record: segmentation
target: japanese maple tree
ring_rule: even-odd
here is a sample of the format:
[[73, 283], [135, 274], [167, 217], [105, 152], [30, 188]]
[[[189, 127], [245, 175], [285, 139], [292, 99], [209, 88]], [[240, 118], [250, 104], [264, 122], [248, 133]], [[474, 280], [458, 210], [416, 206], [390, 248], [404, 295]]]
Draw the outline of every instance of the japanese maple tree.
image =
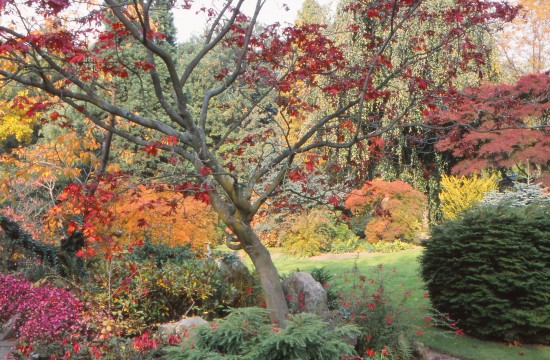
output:
[[414, 242], [416, 233], [422, 228], [423, 217], [425, 209], [426, 196], [405, 182], [399, 180], [390, 182], [375, 179], [366, 183], [359, 189], [352, 190], [346, 197], [345, 205], [354, 214], [356, 227], [361, 228], [370, 243], [375, 243], [379, 241], [393, 241], [397, 239], [408, 242]]
[[[525, 168], [526, 175], [541, 175], [548, 167], [550, 160], [550, 140], [548, 123], [550, 114], [550, 102], [548, 97], [550, 89], [550, 74], [534, 74], [521, 77], [515, 84], [509, 85], [505, 84], [495, 85], [486, 84], [476, 88], [469, 88], [448, 98], [448, 104], [440, 109], [431, 113], [428, 118], [432, 123], [442, 127], [441, 137], [435, 147], [440, 151], [449, 151], [454, 158], [453, 174], [466, 175], [486, 169], [503, 170], [519, 165]], [[528, 170], [532, 165], [535, 170]]]
[[[351, 25], [345, 30], [366, 41], [359, 51], [345, 52], [345, 44], [337, 46], [320, 25], [306, 23], [287, 27], [276, 24], [258, 28], [257, 18], [264, 2], [259, 0], [251, 17], [240, 12], [244, 0], [213, 2], [220, 6], [202, 10], [209, 16], [202, 46], [183, 62], [162, 46], [167, 37], [150, 20], [154, 0], [73, 2], [68, 0], [0, 0], [0, 15], [4, 16], [0, 30], [0, 60], [10, 61], [13, 67], [0, 69], [0, 82], [16, 82], [43, 92], [81, 113], [96, 125], [139, 146], [152, 157], [163, 153], [191, 166], [188, 171], [181, 171], [175, 190], [202, 198], [210, 204], [234, 235], [228, 246], [233, 249], [244, 249], [257, 269], [273, 321], [284, 324], [288, 309], [277, 271], [267, 250], [253, 230], [252, 220], [266, 201], [283, 190], [287, 181], [302, 181], [325, 160], [318, 149], [359, 147], [368, 150], [369, 141], [394, 128], [409, 125], [411, 114], [435, 108], [440, 99], [447, 96], [459, 72], [479, 71], [488, 49], [472, 40], [472, 29], [489, 29], [492, 23], [511, 20], [518, 10], [498, 0], [454, 0], [435, 7], [433, 1], [407, 0], [349, 1], [344, 10], [364, 19], [363, 26]], [[110, 79], [127, 78], [131, 73], [150, 80], [154, 101], [166, 115], [166, 121], [126, 108], [109, 95]], [[228, 59], [205, 70], [214, 85], [198, 95], [192, 93], [190, 80], [208, 53], [223, 46]], [[227, 130], [220, 136], [210, 136], [214, 106], [240, 109], [227, 119]], [[147, 54], [138, 62], [124, 57], [123, 39], [130, 39]], [[317, 97], [300, 97], [308, 89], [320, 91], [330, 105], [322, 108], [313, 102]], [[292, 132], [292, 119], [307, 117], [307, 128]], [[170, 1], [174, 7], [189, 11], [193, 5], [192, 0]], [[409, 94], [401, 102], [390, 101], [398, 93]], [[429, 75], [435, 68], [445, 70], [436, 78]], [[253, 157], [244, 155], [252, 146], [256, 149]], [[429, 27], [432, 22], [440, 25], [437, 32]], [[439, 54], [437, 63], [430, 63], [433, 54]], [[146, 131], [128, 131], [128, 125]], [[249, 131], [254, 137], [241, 136]]]

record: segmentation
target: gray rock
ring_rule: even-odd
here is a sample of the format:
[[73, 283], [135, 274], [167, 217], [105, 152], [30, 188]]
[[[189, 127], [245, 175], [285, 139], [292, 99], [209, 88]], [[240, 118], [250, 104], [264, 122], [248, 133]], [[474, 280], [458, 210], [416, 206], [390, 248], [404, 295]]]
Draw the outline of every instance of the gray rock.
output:
[[234, 254], [229, 254], [217, 260], [218, 266], [222, 271], [226, 271], [230, 274], [230, 278], [235, 281], [239, 282], [246, 281], [246, 282], [253, 281], [253, 278], [248, 268], [238, 256]]
[[199, 317], [192, 317], [188, 318], [185, 318], [178, 322], [175, 329], [176, 334], [183, 335], [185, 329], [189, 329], [194, 328], [198, 326], [204, 325], [209, 323], [207, 321]]
[[160, 325], [158, 329], [158, 333], [162, 336], [164, 336], [173, 334], [177, 334], [183, 337], [186, 329], [188, 330], [201, 325], [208, 324], [207, 321], [199, 317], [188, 317], [190, 318], [185, 318], [177, 322], [173, 322]]
[[309, 273], [303, 272], [295, 272], [283, 281], [283, 287], [288, 304], [291, 311], [296, 313], [305, 312], [315, 313], [321, 315], [328, 314], [328, 308], [327, 295], [326, 291], [321, 284], [314, 279]]
[[415, 360], [429, 360], [430, 358], [428, 350], [422, 343], [416, 343], [415, 346], [414, 354], [415, 356]]
[[15, 326], [16, 321], [19, 319], [19, 314], [17, 314], [12, 317], [4, 324], [0, 324], [0, 341], [11, 340], [9, 339], [15, 338], [16, 335]]
[[164, 336], [168, 335], [175, 334], [175, 330], [178, 323], [176, 322], [171, 322], [169, 323], [163, 324], [158, 327], [158, 331], [159, 335]]
[[7, 359], [9, 354], [11, 353], [18, 341], [12, 340], [9, 341], [0, 341], [0, 359]]

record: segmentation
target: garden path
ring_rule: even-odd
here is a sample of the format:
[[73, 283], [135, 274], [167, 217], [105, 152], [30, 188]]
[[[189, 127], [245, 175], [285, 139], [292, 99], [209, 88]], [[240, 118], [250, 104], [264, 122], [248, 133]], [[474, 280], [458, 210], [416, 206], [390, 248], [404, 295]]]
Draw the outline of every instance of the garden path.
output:
[[10, 351], [10, 349], [17, 343], [14, 341], [0, 341], [0, 359], [2, 360], [6, 359]]

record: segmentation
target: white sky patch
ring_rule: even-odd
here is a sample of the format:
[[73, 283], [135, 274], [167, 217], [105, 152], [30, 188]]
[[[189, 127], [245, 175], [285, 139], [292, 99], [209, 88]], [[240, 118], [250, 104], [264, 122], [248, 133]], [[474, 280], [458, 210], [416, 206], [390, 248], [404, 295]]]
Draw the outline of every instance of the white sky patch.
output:
[[[220, 10], [224, 1], [208, 0], [194, 0], [191, 9], [187, 10], [178, 9], [174, 11], [174, 21], [177, 32], [177, 38], [180, 43], [187, 40], [194, 36], [201, 36], [204, 32], [206, 26], [207, 18], [206, 14], [199, 10], [204, 7], [208, 9], [214, 7]], [[267, 25], [278, 22], [284, 25], [293, 23], [296, 17], [298, 12], [301, 8], [304, 0], [266, 0], [266, 1], [259, 15], [258, 23]], [[90, 5], [99, 2], [96, 0], [89, 0], [87, 1], [75, 1], [68, 12], [72, 16], [78, 16], [86, 13]], [[31, 10], [33, 9], [26, 6], [19, 7], [24, 10], [25, 24], [32, 26], [33, 30], [38, 30], [43, 24], [38, 21], [39, 17]], [[0, 17], [0, 23], [5, 26], [16, 28], [20, 28], [22, 21], [13, 16]], [[253, 14], [257, 0], [245, 0], [241, 10], [250, 17]], [[339, 0], [316, 0], [320, 5], [327, 6], [334, 11]], [[24, 4], [26, 0], [11, 0], [17, 3]], [[14, 25], [10, 26], [13, 21]], [[65, 15], [68, 11], [64, 11]]]
[[[196, 0], [190, 10], [179, 10], [174, 12], [174, 20], [177, 31], [177, 37], [180, 42], [190, 39], [194, 35], [200, 36], [204, 32], [207, 16], [202, 12], [196, 12], [203, 7], [207, 8], [212, 7], [212, 1], [204, 0]], [[259, 15], [258, 22], [265, 24], [272, 24], [276, 22], [283, 24], [292, 24], [302, 6], [303, 0], [267, 0]], [[245, 14], [251, 16], [255, 8], [256, 0], [245, 0], [242, 10]], [[316, 0], [322, 5], [330, 5], [333, 9], [337, 2], [336, 0]]]

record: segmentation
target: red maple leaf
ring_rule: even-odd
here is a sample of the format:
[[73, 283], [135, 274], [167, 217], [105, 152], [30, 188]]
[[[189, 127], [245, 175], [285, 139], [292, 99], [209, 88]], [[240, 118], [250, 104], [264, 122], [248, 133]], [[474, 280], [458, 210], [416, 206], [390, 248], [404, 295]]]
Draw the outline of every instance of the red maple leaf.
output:
[[288, 176], [291, 181], [298, 182], [307, 182], [307, 175], [300, 169], [292, 169], [288, 174]]
[[328, 198], [328, 202], [332, 205], [336, 207], [340, 205], [340, 201], [343, 199], [338, 195], [334, 194]]
[[141, 218], [137, 220], [137, 226], [141, 228], [148, 227], [151, 225], [143, 218]]
[[146, 152], [148, 155], [153, 156], [157, 156], [159, 150], [157, 146], [158, 144], [155, 142], [153, 142], [143, 148], [142, 151]]
[[67, 59], [71, 63], [79, 63], [83, 61], [86, 57], [86, 55], [85, 54], [81, 52], [82, 53], [78, 53], [73, 56]]
[[175, 136], [168, 136], [163, 138], [162, 139], [162, 143], [166, 144], [167, 145], [173, 146], [177, 145], [178, 141], [179, 141], [177, 137]]
[[200, 168], [199, 175], [202, 176], [207, 176], [212, 173], [212, 169], [210, 167], [206, 166], [204, 166], [201, 170]]
[[310, 155], [309, 154], [308, 159], [305, 163], [306, 167], [306, 170], [310, 172], [310, 173], [314, 171], [314, 166], [318, 164], [319, 163], [318, 156], [316, 155]]

